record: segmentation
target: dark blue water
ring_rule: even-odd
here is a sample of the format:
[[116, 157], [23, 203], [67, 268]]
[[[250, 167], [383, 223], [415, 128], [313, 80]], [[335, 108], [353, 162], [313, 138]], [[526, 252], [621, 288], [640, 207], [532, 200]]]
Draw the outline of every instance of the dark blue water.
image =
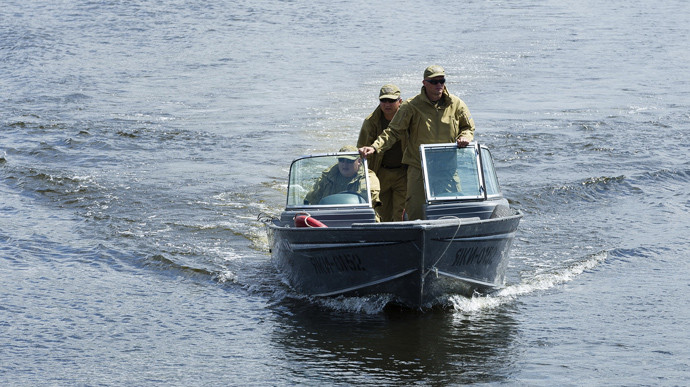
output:
[[[0, 385], [309, 385], [342, 384], [673, 385], [689, 385], [690, 256], [690, 138], [690, 32], [687, 3], [680, 0], [653, 3], [542, 1], [440, 3], [431, 7], [412, 2], [203, 1], [96, 1], [56, 2], [8, 0], [0, 11]], [[259, 213], [278, 213], [283, 205], [290, 159], [355, 143], [363, 118], [375, 108], [378, 90], [383, 83], [396, 82], [407, 99], [420, 91], [422, 70], [431, 63], [446, 67], [449, 90], [467, 102], [477, 125], [476, 139], [492, 148], [504, 194], [525, 214], [512, 252], [505, 289], [495, 296], [469, 299], [455, 296], [446, 309], [420, 314], [385, 310], [381, 297], [308, 301], [284, 287], [270, 262]]]

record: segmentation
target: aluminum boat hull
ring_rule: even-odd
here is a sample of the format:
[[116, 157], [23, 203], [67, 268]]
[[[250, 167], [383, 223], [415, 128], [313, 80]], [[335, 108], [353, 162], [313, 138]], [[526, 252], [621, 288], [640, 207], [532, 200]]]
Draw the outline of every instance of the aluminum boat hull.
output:
[[513, 208], [506, 216], [491, 219], [459, 218], [381, 223], [355, 223], [348, 227], [306, 228], [285, 227], [277, 220], [267, 223], [268, 237], [274, 264], [285, 277], [288, 284], [299, 293], [315, 297], [350, 296], [362, 296], [376, 294], [391, 294], [394, 298], [393, 302], [407, 307], [422, 309], [430, 307], [449, 294], [459, 294], [470, 296], [476, 292], [484, 293], [503, 287], [510, 248], [522, 214]]

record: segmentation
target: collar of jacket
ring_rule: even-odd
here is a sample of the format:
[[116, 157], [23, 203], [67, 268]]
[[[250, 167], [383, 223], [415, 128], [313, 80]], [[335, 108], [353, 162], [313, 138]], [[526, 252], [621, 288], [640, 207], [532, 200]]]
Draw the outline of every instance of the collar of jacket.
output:
[[380, 105], [376, 107], [376, 108], [372, 114], [371, 116], [372, 120], [376, 120], [373, 122], [378, 122], [378, 121], [383, 114], [383, 112], [380, 106]]
[[[447, 89], [444, 84], [444, 87], [442, 95], [442, 96], [440, 100], [441, 101], [441, 105], [439, 106], [446, 106], [450, 103], [448, 102], [450, 99], [450, 95]], [[430, 105], [435, 107], [437, 105], [429, 99], [426, 93], [426, 91], [425, 86], [422, 86], [420, 94], [423, 95], [423, 100]]]

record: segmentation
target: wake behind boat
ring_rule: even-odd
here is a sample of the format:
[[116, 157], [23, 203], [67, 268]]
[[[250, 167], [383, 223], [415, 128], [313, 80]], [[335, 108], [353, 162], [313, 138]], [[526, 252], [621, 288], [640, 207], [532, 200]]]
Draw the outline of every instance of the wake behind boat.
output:
[[486, 147], [474, 143], [464, 149], [452, 144], [421, 145], [420, 149], [426, 196], [425, 220], [378, 223], [372, 205], [366, 161], [362, 162], [357, 173], [361, 182], [357, 188], [319, 197], [314, 194], [323, 184], [324, 176], [335, 174], [334, 169], [343, 158], [358, 158], [355, 152], [345, 152], [307, 156], [297, 159], [291, 164], [286, 207], [279, 218], [265, 219], [273, 262], [288, 284], [299, 293], [315, 297], [358, 296], [377, 294], [391, 294], [394, 303], [417, 309], [430, 308], [452, 293], [470, 296], [476, 292], [485, 293], [503, 287], [510, 248], [522, 215], [520, 211], [511, 208], [501, 193], [490, 152]]

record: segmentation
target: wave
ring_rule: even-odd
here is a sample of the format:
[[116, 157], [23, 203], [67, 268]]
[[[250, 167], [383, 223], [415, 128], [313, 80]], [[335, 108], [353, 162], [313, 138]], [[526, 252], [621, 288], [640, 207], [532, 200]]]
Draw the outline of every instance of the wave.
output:
[[176, 262], [160, 254], [152, 255], [144, 260], [144, 265], [149, 268], [153, 268], [160, 272], [173, 275], [204, 280], [212, 280], [222, 284], [238, 282], [238, 275], [230, 269], [215, 270], [187, 265]]
[[471, 314], [494, 309], [512, 302], [518, 298], [548, 291], [566, 283], [573, 281], [586, 272], [591, 271], [606, 262], [620, 261], [624, 262], [638, 258], [648, 258], [658, 252], [649, 248], [639, 247], [637, 248], [620, 248], [602, 251], [589, 255], [580, 260], [570, 262], [562, 267], [549, 270], [524, 279], [518, 283], [508, 285], [504, 288], [490, 295], [476, 295], [470, 298], [457, 295], [449, 296], [449, 301], [452, 305], [454, 310], [458, 312]]
[[470, 298], [459, 296], [450, 296], [449, 300], [455, 311], [463, 313], [479, 313], [483, 311], [497, 308], [512, 302], [518, 298], [523, 296], [527, 296], [535, 293], [547, 291], [565, 283], [572, 281], [580, 276], [581, 274], [598, 266], [607, 260], [610, 256], [610, 252], [606, 251], [602, 251], [588, 256], [581, 261], [573, 262], [562, 268], [552, 270], [526, 278], [520, 282], [515, 284], [509, 284], [504, 288], [490, 295], [476, 295]]
[[686, 183], [690, 182], [690, 169], [662, 169], [655, 171], [646, 172], [632, 179], [634, 183], [643, 186], [648, 186], [654, 188], [654, 189], [666, 187], [673, 189], [675, 188], [676, 183]]
[[519, 283], [510, 285], [498, 292], [497, 296], [503, 298], [512, 298], [533, 293], [539, 291], [544, 291], [573, 280], [586, 271], [591, 270], [607, 260], [610, 255], [610, 251], [603, 251], [587, 256], [582, 260], [573, 262], [562, 268], [558, 269], [554, 269], [548, 272], [539, 274], [526, 279]]
[[678, 190], [678, 185], [690, 182], [690, 170], [684, 169], [659, 169], [661, 170], [644, 172], [638, 175], [630, 176], [621, 175], [617, 176], [601, 176], [588, 178], [575, 182], [536, 188], [511, 198], [514, 204], [524, 206], [526, 210], [548, 207], [556, 205], [578, 203], [591, 203], [609, 199], [625, 197], [646, 195], [651, 192], [661, 189], [672, 191]]
[[330, 310], [352, 313], [374, 314], [378, 314], [383, 312], [392, 300], [392, 296], [385, 294], [374, 295], [363, 297], [345, 297], [308, 299], [315, 304]]
[[626, 176], [622, 175], [613, 177], [605, 176], [588, 178], [575, 184], [556, 187], [551, 190], [552, 197], [561, 198], [567, 201], [574, 199], [580, 199], [587, 202], [594, 201], [603, 198], [621, 194], [626, 195], [639, 194], [643, 192], [632, 185]]
[[86, 174], [76, 174], [69, 171], [41, 170], [36, 167], [31, 167], [24, 169], [14, 167], [3, 162], [4, 169], [5, 183], [8, 187], [21, 190], [24, 194], [37, 199], [44, 200], [56, 204], [61, 208], [86, 208], [107, 206], [114, 199], [98, 181], [96, 177]]

